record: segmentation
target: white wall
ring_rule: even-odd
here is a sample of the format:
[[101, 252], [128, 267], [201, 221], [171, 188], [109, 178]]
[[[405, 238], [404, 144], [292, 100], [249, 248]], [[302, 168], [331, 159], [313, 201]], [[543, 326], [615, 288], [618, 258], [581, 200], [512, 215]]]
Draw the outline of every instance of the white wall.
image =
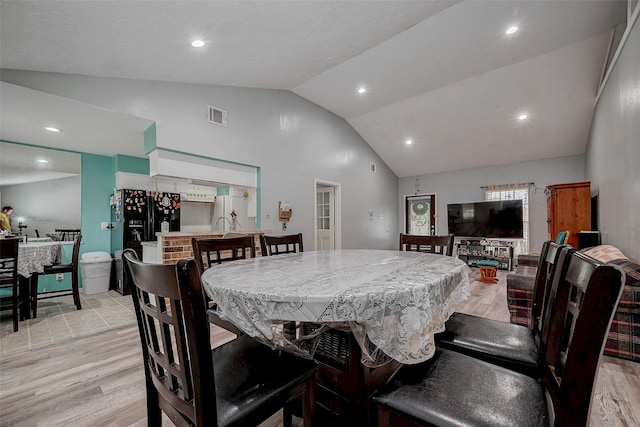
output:
[[[390, 249], [397, 247], [398, 221], [398, 178], [345, 120], [288, 91], [242, 88], [103, 78], [47, 73], [2, 70], [2, 79], [8, 82], [156, 121], [158, 147], [261, 167], [261, 187], [262, 229], [273, 230], [274, 235], [282, 233], [277, 217], [278, 200], [292, 202], [294, 212], [286, 233], [302, 232], [309, 248], [313, 248], [315, 179], [342, 184], [342, 247]], [[207, 104], [228, 111], [228, 128], [206, 122]], [[369, 171], [372, 161], [378, 165], [376, 174]], [[376, 221], [369, 221], [370, 210], [375, 212]]]
[[585, 181], [584, 156], [580, 155], [490, 167], [485, 167], [404, 178], [399, 179], [399, 229], [404, 230], [404, 198], [408, 195], [415, 195], [417, 185], [421, 194], [436, 194], [436, 234], [447, 234], [447, 204], [454, 203], [484, 201], [483, 185], [491, 185], [533, 182], [535, 184], [530, 193], [530, 251], [540, 250], [544, 241], [548, 239], [547, 221], [547, 198], [543, 191], [546, 186], [554, 184]]
[[6, 186], [0, 188], [2, 196], [1, 206], [10, 205], [15, 209], [11, 217], [12, 231], [18, 234], [18, 218], [23, 216], [28, 227], [22, 233], [35, 238], [35, 230], [38, 229], [42, 238], [48, 233], [53, 233], [55, 229], [70, 229], [81, 228], [81, 181], [80, 176], [71, 177], [39, 182]]
[[592, 183], [592, 193], [598, 194], [598, 220], [603, 243], [617, 246], [625, 255], [640, 262], [640, 24], [636, 21], [630, 32], [629, 37], [599, 99], [595, 112], [586, 155], [586, 176]]

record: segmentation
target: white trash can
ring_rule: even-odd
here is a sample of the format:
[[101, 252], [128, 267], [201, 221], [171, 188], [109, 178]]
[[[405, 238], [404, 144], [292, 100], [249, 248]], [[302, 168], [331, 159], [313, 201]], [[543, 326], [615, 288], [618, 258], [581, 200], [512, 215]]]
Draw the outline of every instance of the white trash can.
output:
[[85, 294], [92, 294], [106, 292], [109, 290], [112, 263], [112, 259], [110, 254], [106, 252], [88, 252], [81, 255], [81, 261], [79, 261], [82, 279], [82, 289]]

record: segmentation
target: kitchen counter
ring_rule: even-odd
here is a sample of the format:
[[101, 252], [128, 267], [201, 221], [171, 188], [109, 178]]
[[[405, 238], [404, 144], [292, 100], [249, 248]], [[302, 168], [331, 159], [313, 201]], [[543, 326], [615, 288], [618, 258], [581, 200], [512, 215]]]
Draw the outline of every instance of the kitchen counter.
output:
[[215, 237], [213, 236], [221, 237], [225, 235], [230, 233], [247, 234], [261, 234], [270, 233], [272, 230], [249, 230], [227, 231], [223, 231], [215, 230], [217, 231], [203, 232], [178, 232], [156, 233], [156, 237], [179, 237], [183, 236], [188, 237], [197, 237], [208, 236]]
[[260, 247], [259, 236], [271, 232], [271, 230], [241, 230], [239, 231], [223, 231], [201, 232], [178, 232], [156, 233], [157, 241], [142, 242], [143, 252], [143, 261], [148, 263], [163, 264], [175, 264], [178, 260], [186, 258], [193, 258], [192, 244], [191, 239], [195, 237], [208, 238], [220, 238], [229, 233], [250, 234], [254, 236], [257, 256], [261, 253]]

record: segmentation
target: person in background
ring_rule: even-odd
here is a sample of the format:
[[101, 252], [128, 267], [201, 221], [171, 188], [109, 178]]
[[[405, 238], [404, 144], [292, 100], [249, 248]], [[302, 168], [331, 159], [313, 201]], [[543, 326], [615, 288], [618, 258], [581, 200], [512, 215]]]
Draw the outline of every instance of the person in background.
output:
[[10, 222], [9, 217], [13, 212], [13, 208], [10, 206], [3, 206], [0, 215], [0, 230], [4, 231], [11, 232], [11, 226]]

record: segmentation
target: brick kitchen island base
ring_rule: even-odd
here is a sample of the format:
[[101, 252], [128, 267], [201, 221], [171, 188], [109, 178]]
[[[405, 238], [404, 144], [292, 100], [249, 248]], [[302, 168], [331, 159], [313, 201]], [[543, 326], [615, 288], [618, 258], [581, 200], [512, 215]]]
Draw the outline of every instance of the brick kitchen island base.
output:
[[[228, 232], [193, 233], [185, 232], [170, 232], [166, 233], [157, 233], [157, 242], [142, 242], [143, 252], [143, 261], [148, 263], [165, 264], [175, 264], [178, 260], [186, 258], [193, 258], [193, 253], [191, 241], [193, 237], [204, 238], [221, 238]], [[259, 236], [262, 234], [270, 233], [270, 230], [254, 230], [250, 231], [239, 231], [238, 234], [253, 234], [257, 255], [261, 254]]]

